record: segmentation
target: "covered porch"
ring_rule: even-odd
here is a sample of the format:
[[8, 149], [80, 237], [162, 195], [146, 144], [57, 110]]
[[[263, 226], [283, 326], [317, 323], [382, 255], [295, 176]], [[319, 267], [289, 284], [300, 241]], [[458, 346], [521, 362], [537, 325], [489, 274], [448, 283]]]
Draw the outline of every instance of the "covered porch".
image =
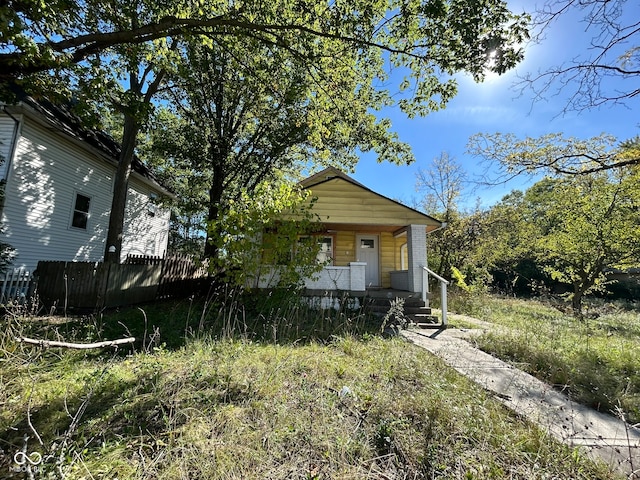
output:
[[328, 263], [319, 274], [305, 280], [305, 287], [311, 289], [363, 291], [373, 288], [391, 289], [418, 293], [422, 291], [423, 277], [422, 269], [427, 265], [427, 225], [415, 224], [400, 227], [388, 225], [354, 225], [324, 224], [324, 230], [316, 234], [322, 262]]

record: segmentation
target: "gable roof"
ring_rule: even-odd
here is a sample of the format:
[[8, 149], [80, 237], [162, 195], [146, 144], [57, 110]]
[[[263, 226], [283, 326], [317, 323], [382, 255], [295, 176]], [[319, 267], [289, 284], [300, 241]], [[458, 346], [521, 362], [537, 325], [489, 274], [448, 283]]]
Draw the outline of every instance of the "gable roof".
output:
[[328, 167], [323, 170], [300, 181], [299, 184], [306, 189], [312, 186], [327, 180], [338, 177], [346, 180], [359, 186], [366, 188], [365, 186], [338, 169], [334, 167]]
[[430, 230], [443, 226], [442, 222], [426, 214], [380, 194], [363, 185], [337, 169], [330, 167], [300, 182], [303, 188], [310, 191], [317, 199], [312, 211], [317, 214], [324, 223], [331, 224], [341, 224], [383, 226], [393, 229], [412, 224], [424, 224]]
[[[15, 108], [20, 109], [26, 114], [34, 117], [37, 116], [55, 126], [60, 132], [78, 142], [96, 150], [114, 164], [118, 163], [121, 150], [121, 145], [112, 137], [104, 131], [86, 128], [80, 118], [65, 107], [55, 104], [44, 98], [37, 100], [28, 94], [18, 86], [12, 85], [8, 87], [15, 96], [18, 103], [13, 105], [2, 104], [3, 110], [6, 112]], [[144, 164], [138, 157], [134, 156], [131, 167], [133, 171], [157, 189], [163, 191], [170, 196], [174, 196], [173, 192], [161, 184], [151, 169]]]

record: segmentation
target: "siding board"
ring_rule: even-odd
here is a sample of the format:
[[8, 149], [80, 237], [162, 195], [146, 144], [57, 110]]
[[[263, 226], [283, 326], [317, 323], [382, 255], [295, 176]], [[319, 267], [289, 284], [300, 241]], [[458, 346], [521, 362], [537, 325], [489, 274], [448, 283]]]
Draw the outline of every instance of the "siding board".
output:
[[334, 266], [348, 266], [350, 262], [355, 262], [355, 239], [356, 233], [353, 231], [338, 231], [336, 235], [336, 245], [334, 251]]
[[390, 272], [395, 270], [395, 240], [392, 234], [388, 232], [381, 232], [380, 237], [380, 252], [381, 286], [384, 288], [390, 288], [391, 286]]

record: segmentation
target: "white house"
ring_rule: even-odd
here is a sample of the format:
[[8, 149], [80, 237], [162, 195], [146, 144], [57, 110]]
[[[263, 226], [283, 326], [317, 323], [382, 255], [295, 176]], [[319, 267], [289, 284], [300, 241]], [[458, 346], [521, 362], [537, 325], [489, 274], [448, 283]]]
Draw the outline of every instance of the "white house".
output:
[[[17, 104], [0, 104], [0, 154], [3, 160], [0, 166], [0, 180], [5, 182], [5, 199], [1, 208], [3, 228], [0, 238], [16, 250], [13, 267], [34, 271], [39, 260], [88, 261], [101, 261], [103, 256], [119, 149], [119, 145], [108, 135], [83, 128], [78, 118], [66, 111], [46, 101], [37, 101], [23, 94]], [[135, 159], [129, 184], [122, 253], [123, 260], [128, 254], [163, 255], [167, 248], [170, 212], [156, 206], [155, 199], [171, 193], [160, 185], [149, 169]]]

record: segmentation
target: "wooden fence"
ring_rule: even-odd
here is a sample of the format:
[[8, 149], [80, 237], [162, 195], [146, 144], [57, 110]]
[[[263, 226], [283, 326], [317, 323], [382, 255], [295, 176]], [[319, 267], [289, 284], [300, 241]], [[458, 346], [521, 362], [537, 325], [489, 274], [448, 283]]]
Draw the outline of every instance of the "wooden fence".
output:
[[40, 301], [48, 308], [52, 307], [81, 310], [95, 310], [143, 303], [163, 298], [187, 296], [196, 291], [207, 276], [207, 269], [187, 257], [174, 256], [165, 258], [142, 256], [131, 256], [122, 264], [107, 264], [99, 262], [58, 262], [42, 261], [37, 264], [37, 291]]
[[5, 272], [0, 279], [0, 305], [5, 305], [9, 303], [23, 303], [30, 297], [30, 291], [33, 275], [28, 271], [24, 269], [15, 269]]

